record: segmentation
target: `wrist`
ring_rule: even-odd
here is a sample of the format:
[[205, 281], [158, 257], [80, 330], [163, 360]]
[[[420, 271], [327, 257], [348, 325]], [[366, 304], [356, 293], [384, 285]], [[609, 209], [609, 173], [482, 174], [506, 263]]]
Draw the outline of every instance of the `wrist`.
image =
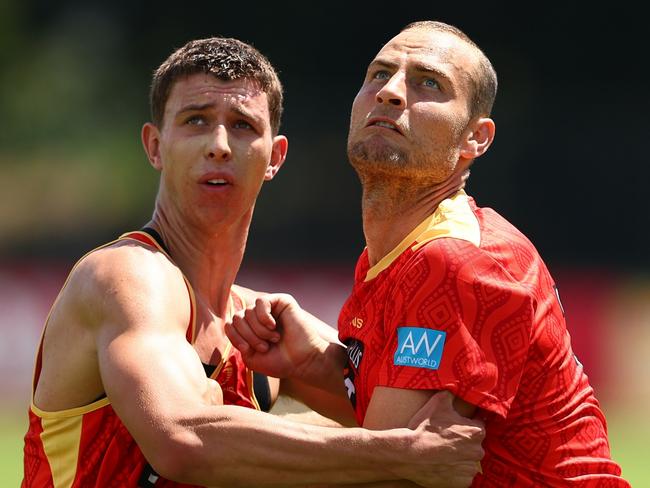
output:
[[377, 446], [373, 458], [378, 461], [376, 468], [380, 470], [382, 480], [398, 480], [408, 478], [408, 467], [405, 468], [404, 460], [412, 459], [412, 455], [413, 447], [417, 438], [415, 432], [406, 428], [377, 431], [369, 430], [368, 434], [373, 436], [372, 445]]
[[[436, 463], [438, 449], [431, 446], [424, 446], [421, 441], [421, 432], [406, 428], [386, 430], [389, 435], [388, 441], [391, 449], [388, 451], [389, 457], [384, 467], [385, 475], [391, 479], [407, 480], [418, 485], [429, 485], [436, 477], [437, 468]], [[446, 486], [443, 482], [440, 486]]]
[[343, 370], [347, 357], [345, 347], [340, 344], [329, 342], [319, 336], [313, 339], [313, 347], [304, 368], [301, 368], [300, 380], [308, 384], [326, 389], [338, 388], [343, 386]]

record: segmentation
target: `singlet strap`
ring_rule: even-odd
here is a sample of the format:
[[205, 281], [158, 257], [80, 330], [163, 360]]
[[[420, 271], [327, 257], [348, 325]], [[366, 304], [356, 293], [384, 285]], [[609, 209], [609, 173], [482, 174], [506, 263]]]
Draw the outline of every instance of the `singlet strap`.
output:
[[154, 229], [150, 227], [143, 227], [140, 231], [150, 235], [163, 250], [169, 255], [171, 255], [168, 248], [165, 243], [160, 234]]

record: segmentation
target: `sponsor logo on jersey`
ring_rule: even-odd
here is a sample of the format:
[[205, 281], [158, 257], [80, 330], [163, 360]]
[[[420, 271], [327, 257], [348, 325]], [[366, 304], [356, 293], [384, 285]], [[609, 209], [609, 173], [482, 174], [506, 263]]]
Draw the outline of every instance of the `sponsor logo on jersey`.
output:
[[403, 366], [410, 366], [420, 368], [425, 368], [435, 370], [439, 368], [446, 336], [445, 332], [432, 329], [416, 327], [400, 327], [397, 329], [398, 337], [398, 342], [396, 351], [394, 355], [394, 365]]
[[362, 342], [356, 339], [349, 338], [344, 341], [347, 347], [348, 363], [347, 367], [344, 370], [344, 383], [346, 387], [348, 396], [354, 408], [356, 406], [356, 394], [355, 379], [358, 374], [359, 369], [363, 355], [364, 350], [364, 346]]
[[354, 368], [357, 373], [363, 355], [364, 347], [363, 343], [361, 341], [354, 339], [348, 339], [346, 342], [349, 361]]
[[354, 317], [351, 321], [350, 323], [354, 328], [361, 329], [363, 326], [363, 319], [359, 317]]

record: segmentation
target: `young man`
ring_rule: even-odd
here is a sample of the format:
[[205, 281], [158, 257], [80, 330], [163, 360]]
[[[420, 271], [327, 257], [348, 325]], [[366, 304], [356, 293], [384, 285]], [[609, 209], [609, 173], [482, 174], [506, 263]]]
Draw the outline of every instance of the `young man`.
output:
[[[604, 416], [579, 362], [574, 358], [556, 286], [531, 242], [493, 210], [479, 207], [461, 189], [457, 179], [491, 146], [496, 128], [490, 115], [497, 88], [496, 72], [482, 51], [459, 29], [439, 22], [420, 22], [409, 25], [383, 47], [369, 66], [365, 80], [353, 103], [347, 152], [363, 186], [363, 223], [367, 246], [356, 265], [354, 289], [341, 311], [338, 326], [340, 340], [347, 345], [348, 361], [344, 380], [359, 424], [376, 430], [402, 426], [437, 390], [449, 390], [460, 413], [486, 420], [485, 456], [472, 486], [568, 486], [627, 487], [618, 465], [611, 460]], [[318, 367], [319, 361], [341, 351], [318, 352], [318, 336], [307, 327], [316, 320], [300, 309], [290, 296], [273, 295], [259, 301], [227, 331], [234, 344], [242, 349], [246, 361], [267, 372], [323, 385], [342, 373]], [[282, 328], [282, 341], [268, 343], [278, 320]], [[295, 345], [317, 343], [313, 351]], [[295, 364], [310, 364], [309, 368], [296, 369]]]
[[482, 454], [480, 423], [465, 421], [448, 407], [446, 427], [432, 426], [428, 417], [446, 399], [439, 397], [412, 418], [408, 428], [379, 433], [363, 429], [325, 428], [294, 423], [260, 412], [252, 374], [224, 334], [224, 322], [251, 300], [252, 292], [233, 285], [241, 261], [255, 202], [262, 183], [272, 179], [285, 161], [288, 139], [278, 134], [283, 94], [277, 75], [267, 60], [251, 46], [233, 39], [215, 38], [190, 42], [172, 54], [155, 73], [151, 93], [152, 122], [144, 125], [141, 138], [150, 163], [161, 175], [153, 217], [143, 230], [131, 232], [87, 254], [73, 268], [49, 314], [37, 355], [29, 427], [25, 440], [25, 487], [179, 486], [183, 483], [216, 486], [302, 486], [314, 483], [344, 483], [407, 479], [433, 487], [432, 474], [449, 469], [436, 479], [470, 479]]

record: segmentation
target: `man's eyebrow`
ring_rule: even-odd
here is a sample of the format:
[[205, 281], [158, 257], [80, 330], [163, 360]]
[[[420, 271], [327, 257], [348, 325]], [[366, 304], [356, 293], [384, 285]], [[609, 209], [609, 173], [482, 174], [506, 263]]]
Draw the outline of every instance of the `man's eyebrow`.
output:
[[444, 71], [436, 67], [430, 65], [424, 62], [414, 61], [413, 66], [414, 70], [420, 73], [430, 73], [435, 75], [445, 80], [451, 84], [451, 79], [449, 75]]
[[[451, 78], [445, 71], [421, 61], [412, 61], [411, 69], [419, 73], [429, 73], [445, 80], [446, 82], [451, 83]], [[391, 61], [376, 59], [369, 64], [369, 69], [373, 68], [382, 67], [389, 69], [397, 69], [399, 65]]]
[[369, 68], [378, 67], [383, 67], [391, 69], [394, 69], [398, 67], [397, 63], [392, 62], [379, 59], [375, 59], [370, 63]]
[[[213, 108], [216, 104], [210, 102], [203, 104], [191, 104], [184, 106], [178, 110], [177, 115], [179, 115], [188, 112], [198, 112]], [[243, 117], [256, 121], [260, 120], [260, 117], [242, 107], [237, 105], [230, 106], [231, 111]]]
[[206, 103], [204, 104], [191, 104], [184, 106], [180, 109], [179, 109], [177, 113], [180, 114], [187, 112], [198, 111], [202, 111], [213, 107], [215, 105], [212, 103]]
[[232, 111], [241, 116], [250, 119], [254, 121], [257, 121], [261, 118], [257, 116], [251, 112], [250, 112], [241, 106], [237, 105], [235, 105], [231, 107]]

